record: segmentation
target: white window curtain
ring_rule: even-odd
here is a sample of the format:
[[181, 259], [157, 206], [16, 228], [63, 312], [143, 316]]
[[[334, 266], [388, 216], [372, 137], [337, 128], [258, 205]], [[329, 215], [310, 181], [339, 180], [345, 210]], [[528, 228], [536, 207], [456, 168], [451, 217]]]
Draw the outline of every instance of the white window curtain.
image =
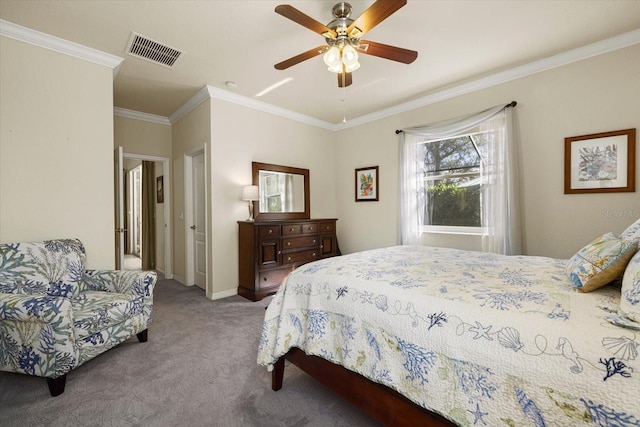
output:
[[516, 102], [510, 104], [496, 106], [469, 116], [423, 126], [404, 129], [399, 133], [400, 157], [400, 208], [399, 235], [401, 244], [420, 244], [423, 226], [422, 221], [426, 200], [422, 191], [421, 174], [418, 173], [419, 163], [416, 154], [418, 144], [426, 140], [451, 138], [477, 128], [481, 131], [490, 130], [496, 135], [482, 162], [481, 174], [483, 185], [481, 202], [482, 210], [482, 251], [513, 255], [522, 253], [518, 185], [516, 141], [513, 126], [513, 108]]

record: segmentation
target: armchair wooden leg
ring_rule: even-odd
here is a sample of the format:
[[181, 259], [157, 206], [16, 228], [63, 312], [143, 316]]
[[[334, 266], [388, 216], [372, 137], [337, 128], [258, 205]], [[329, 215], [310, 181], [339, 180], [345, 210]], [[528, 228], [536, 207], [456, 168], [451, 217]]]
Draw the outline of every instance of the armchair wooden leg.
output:
[[148, 331], [146, 328], [145, 330], [138, 333], [137, 335], [139, 342], [144, 343], [142, 342], [147, 342], [148, 336]]
[[52, 397], [58, 396], [64, 392], [66, 381], [66, 374], [56, 378], [47, 378], [48, 386]]

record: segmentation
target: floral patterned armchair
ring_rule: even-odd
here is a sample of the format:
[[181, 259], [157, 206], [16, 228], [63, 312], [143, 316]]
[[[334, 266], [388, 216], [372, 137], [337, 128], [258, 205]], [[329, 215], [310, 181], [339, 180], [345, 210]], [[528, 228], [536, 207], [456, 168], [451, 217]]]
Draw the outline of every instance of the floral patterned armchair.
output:
[[140, 342], [147, 341], [147, 329], [152, 319], [153, 289], [157, 279], [155, 272], [104, 270], [85, 270], [85, 249], [78, 239], [60, 239], [33, 243], [0, 244], [0, 370], [38, 376], [47, 378], [51, 395], [56, 396], [63, 393], [68, 372], [136, 334]]

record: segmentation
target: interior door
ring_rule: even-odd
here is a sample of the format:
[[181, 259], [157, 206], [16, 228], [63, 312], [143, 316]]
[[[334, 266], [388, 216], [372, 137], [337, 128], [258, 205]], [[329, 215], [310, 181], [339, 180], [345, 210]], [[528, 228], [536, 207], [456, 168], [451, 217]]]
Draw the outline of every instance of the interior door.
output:
[[206, 286], [206, 213], [205, 174], [204, 152], [193, 157], [192, 163], [193, 201], [193, 224], [191, 228], [194, 232], [194, 284], [204, 290]]
[[119, 147], [115, 149], [114, 157], [115, 197], [115, 269], [123, 269], [124, 253], [124, 237], [125, 233], [124, 222], [124, 185], [123, 162], [123, 147]]

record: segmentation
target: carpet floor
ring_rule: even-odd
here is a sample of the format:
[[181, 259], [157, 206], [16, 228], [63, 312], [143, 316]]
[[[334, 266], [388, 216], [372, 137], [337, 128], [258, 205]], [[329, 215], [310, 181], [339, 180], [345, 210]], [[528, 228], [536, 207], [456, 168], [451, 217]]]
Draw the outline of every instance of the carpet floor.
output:
[[255, 303], [238, 296], [212, 301], [205, 298], [204, 291], [196, 287], [186, 287], [172, 280], [158, 280], [154, 297], [154, 319], [149, 329], [149, 342], [141, 343], [134, 337], [86, 363], [68, 374], [65, 392], [56, 398], [50, 396], [45, 378], [0, 372], [0, 426], [231, 426], [317, 427], [362, 426], [380, 426], [376, 422], [292, 365], [286, 366], [283, 387], [278, 393], [271, 390], [271, 374], [255, 362], [265, 308], [271, 298]]

